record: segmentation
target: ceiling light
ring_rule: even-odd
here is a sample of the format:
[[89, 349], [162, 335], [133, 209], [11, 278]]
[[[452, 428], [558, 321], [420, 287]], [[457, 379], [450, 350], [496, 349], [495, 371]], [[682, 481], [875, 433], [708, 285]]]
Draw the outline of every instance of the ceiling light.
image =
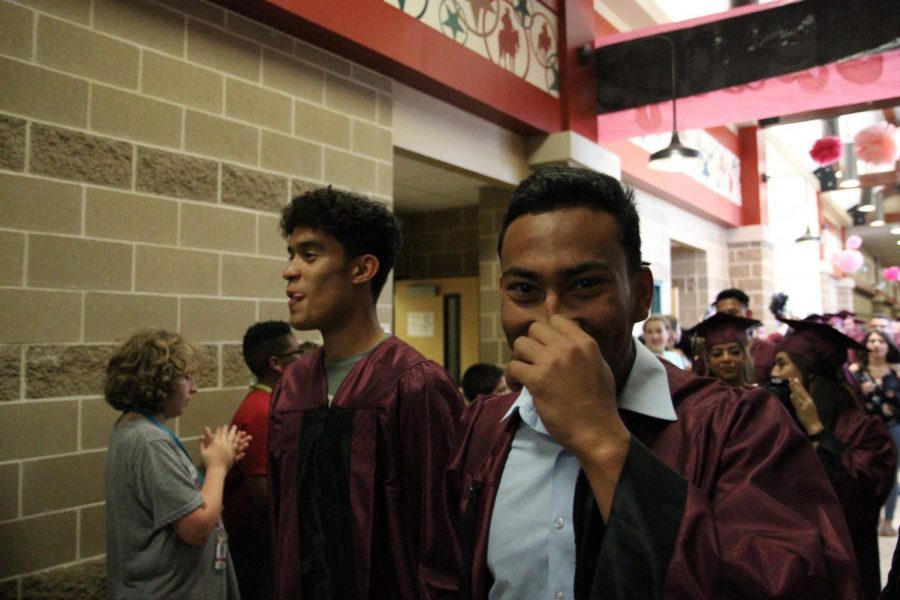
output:
[[886, 190], [882, 188], [882, 190], [875, 199], [875, 206], [874, 217], [870, 224], [870, 226], [876, 227], [885, 226], [884, 209], [884, 195]]
[[648, 165], [651, 169], [669, 172], [683, 172], [702, 165], [702, 159], [699, 151], [683, 145], [680, 141], [677, 130], [676, 92], [676, 55], [674, 42], [666, 36], [658, 36], [658, 38], [664, 40], [669, 44], [671, 53], [672, 106], [672, 135], [669, 145], [665, 148], [650, 155]]
[[795, 239], [795, 243], [799, 243], [811, 241], [819, 241], [820, 237], [812, 234], [811, 229], [808, 225], [805, 231], [802, 235]]
[[843, 149], [843, 153], [840, 164], [840, 188], [847, 188], [858, 187], [860, 183], [858, 178], [857, 167], [857, 163], [853, 148], [854, 148], [854, 143], [845, 143]]
[[894, 235], [900, 235], [900, 226], [895, 226], [890, 229], [890, 233]]
[[861, 192], [861, 199], [857, 209], [860, 212], [866, 213], [875, 211], [875, 206], [872, 199], [873, 193], [872, 188], [863, 188]]

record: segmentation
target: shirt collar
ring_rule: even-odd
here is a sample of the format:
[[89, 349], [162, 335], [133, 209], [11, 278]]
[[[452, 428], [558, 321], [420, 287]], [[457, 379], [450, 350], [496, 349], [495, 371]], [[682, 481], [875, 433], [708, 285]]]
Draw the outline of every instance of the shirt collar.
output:
[[[667, 421], [676, 421], [677, 417], [672, 402], [665, 369], [658, 358], [638, 341], [635, 340], [634, 344], [636, 348], [635, 357], [631, 370], [623, 388], [617, 399], [619, 408]], [[502, 420], [506, 420], [517, 409], [523, 422], [539, 432], [549, 436], [533, 404], [533, 398], [528, 389], [524, 387]]]

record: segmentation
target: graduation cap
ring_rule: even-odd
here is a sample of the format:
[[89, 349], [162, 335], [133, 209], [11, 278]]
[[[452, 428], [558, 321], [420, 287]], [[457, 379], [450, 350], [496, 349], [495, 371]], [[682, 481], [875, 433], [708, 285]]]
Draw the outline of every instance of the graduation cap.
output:
[[776, 351], [794, 353], [810, 359], [819, 366], [829, 369], [839, 368], [847, 359], [847, 350], [852, 349], [863, 349], [862, 345], [829, 325], [811, 320], [802, 320], [781, 319], [792, 328], [781, 343], [777, 346]]
[[748, 340], [747, 331], [750, 327], [761, 324], [759, 320], [723, 313], [717, 313], [686, 331], [704, 339], [706, 348], [729, 343], [739, 343], [745, 346]]
[[810, 322], [823, 324], [828, 325], [829, 323], [829, 315], [819, 315], [814, 313], [809, 315], [802, 320], [805, 322]]

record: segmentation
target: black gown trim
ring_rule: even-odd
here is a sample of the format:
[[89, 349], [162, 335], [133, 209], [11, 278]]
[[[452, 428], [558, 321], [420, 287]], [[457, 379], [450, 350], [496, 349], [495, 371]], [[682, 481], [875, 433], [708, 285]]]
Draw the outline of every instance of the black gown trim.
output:
[[341, 407], [324, 405], [304, 411], [299, 439], [298, 454], [297, 491], [300, 528], [300, 563], [303, 598], [307, 600], [356, 600], [356, 592], [352, 530], [352, 513], [349, 494], [350, 450], [354, 410]]
[[575, 599], [579, 600], [602, 599], [642, 599], [661, 598], [667, 572], [686, 505], [688, 485], [684, 478], [663, 463], [633, 436], [617, 486], [608, 523], [604, 523], [584, 472], [580, 470], [576, 486], [573, 511], [576, 545]]

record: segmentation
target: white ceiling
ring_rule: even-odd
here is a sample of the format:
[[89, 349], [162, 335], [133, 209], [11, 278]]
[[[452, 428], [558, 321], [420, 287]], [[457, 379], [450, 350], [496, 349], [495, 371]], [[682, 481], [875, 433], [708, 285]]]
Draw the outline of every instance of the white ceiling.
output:
[[421, 212], [475, 205], [479, 202], [480, 188], [499, 185], [492, 180], [460, 170], [453, 170], [448, 166], [437, 163], [406, 153], [396, 152], [394, 156], [394, 205], [397, 210], [408, 212]]

